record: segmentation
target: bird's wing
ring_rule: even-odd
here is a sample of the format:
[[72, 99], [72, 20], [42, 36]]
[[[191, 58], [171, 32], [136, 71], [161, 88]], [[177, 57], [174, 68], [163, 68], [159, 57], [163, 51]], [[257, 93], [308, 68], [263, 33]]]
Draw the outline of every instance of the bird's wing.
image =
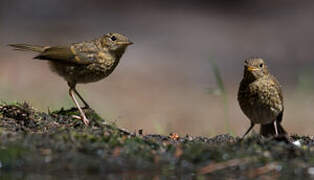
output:
[[283, 98], [282, 93], [281, 86], [279, 82], [274, 76], [270, 75], [271, 80], [273, 81], [275, 85], [274, 88], [276, 88], [277, 92], [278, 90], [279, 96], [281, 101], [283, 102]]
[[48, 60], [63, 63], [80, 65], [84, 65], [90, 64], [96, 62], [97, 58], [96, 57], [97, 52], [95, 48], [80, 48], [74, 45], [69, 46], [71, 47], [62, 47], [60, 46], [50, 47], [46, 49], [41, 53], [37, 56], [34, 58], [37, 59]]
[[275, 77], [273, 76], [269, 76], [270, 80], [269, 78], [266, 84], [267, 90], [266, 92], [262, 92], [268, 94], [266, 97], [270, 97], [267, 99], [268, 103], [272, 104], [272, 108], [277, 111], [282, 112], [283, 112], [284, 108], [283, 102], [283, 98], [281, 88], [279, 83]]
[[[274, 87], [275, 87], [277, 91], [278, 91], [282, 106], [282, 110], [278, 116], [277, 117], [277, 121], [280, 123], [282, 120], [284, 109], [283, 101], [283, 97], [282, 93], [281, 86], [279, 83], [279, 82], [275, 77], [271, 75], [271, 79], [272, 79], [275, 85]], [[285, 132], [284, 129], [283, 131]]]

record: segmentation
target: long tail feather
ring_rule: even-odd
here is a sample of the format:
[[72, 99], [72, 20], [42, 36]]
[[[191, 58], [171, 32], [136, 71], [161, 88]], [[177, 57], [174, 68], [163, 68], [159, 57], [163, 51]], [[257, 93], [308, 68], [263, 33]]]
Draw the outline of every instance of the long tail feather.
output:
[[49, 47], [45, 46], [33, 45], [27, 44], [9, 44], [9, 46], [16, 48], [13, 50], [28, 51], [43, 52]]

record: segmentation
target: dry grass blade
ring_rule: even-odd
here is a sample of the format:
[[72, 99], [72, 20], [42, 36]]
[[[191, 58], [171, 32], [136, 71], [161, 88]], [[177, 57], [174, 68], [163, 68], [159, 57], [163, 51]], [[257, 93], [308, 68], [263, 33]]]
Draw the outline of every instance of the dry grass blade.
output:
[[207, 174], [220, 170], [230, 167], [235, 166], [240, 166], [240, 165], [248, 163], [250, 159], [248, 158], [240, 158], [238, 159], [233, 159], [228, 161], [216, 163], [211, 163], [204, 167], [200, 169], [199, 169], [198, 173], [201, 174]]
[[278, 166], [277, 163], [268, 163], [270, 164], [266, 164], [265, 166], [260, 167], [256, 169], [251, 170], [248, 175], [249, 178], [258, 178], [256, 177], [261, 176], [267, 174], [276, 170]]

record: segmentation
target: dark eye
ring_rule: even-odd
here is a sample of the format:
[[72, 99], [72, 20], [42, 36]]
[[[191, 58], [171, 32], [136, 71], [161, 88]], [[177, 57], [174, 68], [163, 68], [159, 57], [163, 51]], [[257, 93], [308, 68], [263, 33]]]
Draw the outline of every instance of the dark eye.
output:
[[112, 36], [111, 39], [113, 41], [117, 40], [118, 39], [114, 36]]
[[259, 66], [260, 68], [264, 68], [262, 67], [265, 65], [261, 64]]

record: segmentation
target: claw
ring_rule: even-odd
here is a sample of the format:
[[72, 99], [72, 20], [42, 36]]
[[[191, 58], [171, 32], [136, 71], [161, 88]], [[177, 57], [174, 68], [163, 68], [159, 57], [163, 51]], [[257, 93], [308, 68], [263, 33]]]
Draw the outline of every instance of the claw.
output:
[[72, 119], [73, 118], [81, 120], [82, 119], [81, 116], [76, 115], [72, 115]]
[[82, 119], [82, 120], [87, 127], [89, 125], [89, 121], [86, 117]]
[[82, 120], [85, 125], [88, 126], [89, 125], [89, 121], [85, 116], [83, 117], [76, 115], [72, 115], [73, 118], [77, 119]]

